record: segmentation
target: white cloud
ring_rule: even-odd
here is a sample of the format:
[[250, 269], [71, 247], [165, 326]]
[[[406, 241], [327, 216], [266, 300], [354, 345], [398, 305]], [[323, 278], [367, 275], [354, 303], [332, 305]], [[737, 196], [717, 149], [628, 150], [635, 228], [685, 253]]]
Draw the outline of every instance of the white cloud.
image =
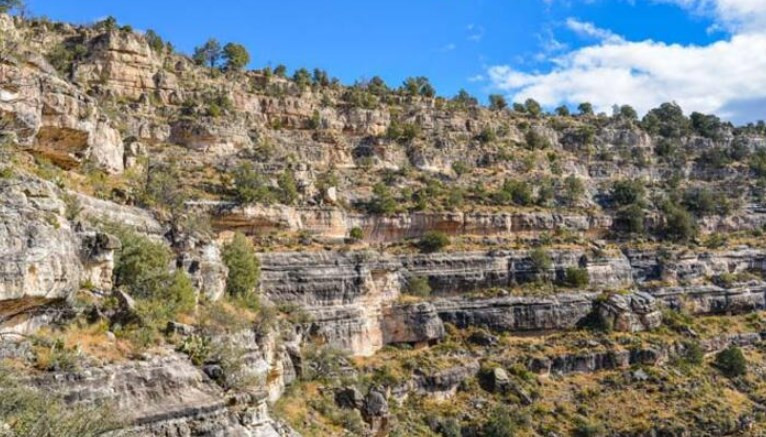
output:
[[486, 80], [485, 76], [481, 74], [477, 74], [468, 78], [468, 82], [474, 83], [478, 82], [482, 82]]
[[667, 101], [676, 101], [688, 112], [695, 111], [714, 113], [739, 123], [766, 117], [766, 70], [766, 26], [755, 25], [763, 20], [766, 25], [766, 0], [668, 0], [699, 13], [713, 14], [715, 20], [732, 33], [725, 39], [704, 46], [671, 44], [649, 40], [641, 41], [627, 41], [607, 30], [573, 19], [567, 20], [567, 28], [581, 35], [598, 39], [598, 43], [566, 52], [552, 60], [552, 69], [544, 73], [527, 73], [504, 65], [488, 67], [488, 76], [494, 88], [507, 92], [516, 102], [531, 97], [548, 106], [589, 101], [600, 111], [608, 112], [613, 104], [632, 104], [640, 113]]
[[616, 43], [623, 42], [623, 38], [609, 30], [600, 28], [594, 25], [593, 23], [580, 21], [574, 18], [568, 18], [566, 22], [567, 27], [574, 32], [582, 36], [593, 38], [604, 41]]

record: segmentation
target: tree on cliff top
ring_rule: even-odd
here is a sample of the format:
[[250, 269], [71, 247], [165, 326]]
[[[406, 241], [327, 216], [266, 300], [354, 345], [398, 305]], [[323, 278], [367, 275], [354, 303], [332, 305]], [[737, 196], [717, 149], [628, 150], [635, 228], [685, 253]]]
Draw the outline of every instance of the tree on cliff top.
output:
[[220, 60], [222, 55], [222, 51], [220, 43], [214, 38], [209, 38], [203, 46], [196, 47], [193, 56], [193, 60], [199, 65], [208, 65], [212, 69], [216, 67]]
[[0, 13], [7, 13], [10, 11], [23, 8], [25, 6], [25, 2], [22, 0], [0, 0]]
[[222, 56], [226, 62], [225, 67], [227, 70], [234, 71], [240, 71], [250, 63], [250, 55], [246, 48], [243, 45], [235, 43], [227, 43], [223, 49]]

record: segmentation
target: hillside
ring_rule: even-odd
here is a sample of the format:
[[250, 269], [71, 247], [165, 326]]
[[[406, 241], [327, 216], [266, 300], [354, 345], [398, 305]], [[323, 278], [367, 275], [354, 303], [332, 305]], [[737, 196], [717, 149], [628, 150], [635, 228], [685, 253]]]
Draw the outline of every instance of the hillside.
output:
[[205, 65], [177, 52], [153, 32], [142, 34], [109, 20], [85, 26], [0, 15], [0, 378], [15, 407], [0, 407], [0, 434], [21, 435], [367, 435], [434, 436], [760, 435], [764, 433], [766, 293], [766, 125], [733, 126], [713, 115], [687, 114], [670, 102], [641, 117], [627, 104], [610, 115], [593, 113], [585, 103], [575, 115], [562, 108], [546, 114], [534, 100], [510, 105], [495, 96], [488, 108], [470, 96], [438, 97], [426, 78], [414, 78], [395, 88], [377, 79], [344, 86], [321, 70], [284, 73], [280, 67], [249, 71]]

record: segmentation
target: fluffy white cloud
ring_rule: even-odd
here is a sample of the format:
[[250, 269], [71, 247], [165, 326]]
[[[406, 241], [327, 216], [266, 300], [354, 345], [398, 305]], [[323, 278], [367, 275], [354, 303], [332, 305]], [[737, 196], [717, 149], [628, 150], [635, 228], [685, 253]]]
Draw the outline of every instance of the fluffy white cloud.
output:
[[589, 101], [600, 111], [609, 111], [614, 104], [632, 104], [640, 113], [667, 101], [677, 101], [687, 112], [696, 111], [718, 114], [737, 123], [766, 117], [766, 26], [757, 23], [766, 24], [766, 0], [668, 0], [699, 13], [713, 14], [719, 24], [732, 32], [730, 37], [704, 46], [669, 44], [653, 41], [627, 41], [607, 30], [573, 19], [568, 20], [567, 27], [579, 34], [598, 39], [598, 43], [568, 52], [555, 59], [552, 70], [545, 73], [529, 73], [516, 70], [508, 66], [493, 66], [488, 69], [488, 75], [494, 87], [507, 92], [518, 102], [531, 97], [548, 106]]

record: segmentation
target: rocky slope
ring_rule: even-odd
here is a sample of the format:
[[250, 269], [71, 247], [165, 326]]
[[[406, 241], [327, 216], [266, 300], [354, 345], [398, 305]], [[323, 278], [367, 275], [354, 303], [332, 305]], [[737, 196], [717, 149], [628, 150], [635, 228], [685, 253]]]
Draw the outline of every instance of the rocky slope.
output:
[[[432, 98], [370, 84], [306, 83], [264, 71], [212, 71], [147, 36], [108, 22], [84, 27], [1, 15], [0, 68], [0, 361], [21, 385], [74, 408], [111, 408], [122, 412], [117, 423], [102, 431], [115, 435], [356, 435], [485, 435], [492, 409], [522, 412], [513, 425], [529, 435], [719, 435], [763, 432], [763, 314], [766, 304], [763, 184], [766, 173], [766, 132], [759, 126], [735, 127], [716, 120], [713, 129], [666, 106], [639, 120], [626, 114], [562, 116], [484, 107], [458, 99]], [[710, 361], [732, 344], [745, 349], [752, 369], [748, 375], [724, 380]], [[231, 249], [242, 235], [255, 248], [259, 269], [232, 258]], [[598, 406], [626, 403], [631, 395], [634, 421]], [[0, 429], [17, 425], [20, 416], [0, 417]], [[674, 412], [682, 424], [673, 429], [671, 418], [650, 410]], [[590, 434], [588, 416], [605, 422]], [[688, 404], [696, 395], [705, 405]]]

